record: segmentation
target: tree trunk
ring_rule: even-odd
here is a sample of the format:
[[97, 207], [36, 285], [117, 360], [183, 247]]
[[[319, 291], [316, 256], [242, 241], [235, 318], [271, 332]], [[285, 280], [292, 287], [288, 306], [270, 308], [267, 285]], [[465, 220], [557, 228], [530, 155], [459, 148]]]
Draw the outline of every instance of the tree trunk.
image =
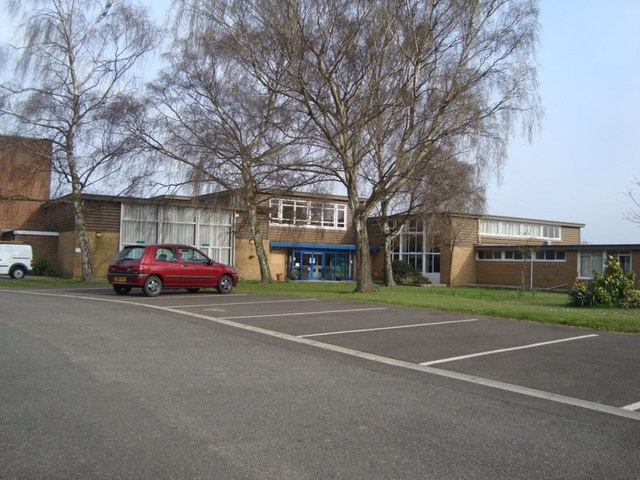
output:
[[249, 218], [249, 222], [255, 246], [256, 255], [259, 263], [261, 278], [261, 283], [270, 283], [273, 281], [266, 252], [264, 248], [259, 222], [256, 205], [252, 201], [249, 205], [249, 210], [248, 214]]
[[392, 255], [391, 248], [392, 239], [385, 231], [384, 245], [383, 249], [384, 257], [384, 282], [385, 286], [390, 287], [396, 287], [397, 285], [393, 277], [392, 259]]
[[78, 239], [80, 247], [81, 265], [81, 280], [85, 281], [89, 281], [93, 279], [93, 265], [91, 251], [84, 214], [84, 206], [82, 200], [79, 195], [73, 195], [73, 206], [75, 218], [75, 227], [76, 235]]
[[377, 291], [371, 275], [371, 266], [369, 248], [369, 244], [367, 228], [367, 216], [365, 212], [358, 208], [353, 209], [353, 216], [352, 223], [354, 228], [356, 248], [356, 288], [353, 292], [360, 293], [372, 293]]
[[384, 280], [384, 285], [388, 287], [393, 287], [397, 286], [393, 277], [392, 257], [391, 246], [392, 238], [389, 231], [388, 204], [387, 198], [381, 201], [381, 215], [382, 227], [384, 238], [383, 248], [384, 262], [383, 270]]
[[81, 281], [89, 281], [93, 279], [93, 266], [92, 257], [84, 213], [84, 203], [82, 199], [82, 186], [75, 155], [75, 136], [77, 121], [77, 112], [78, 108], [76, 104], [74, 108], [74, 124], [67, 133], [65, 141], [65, 154], [71, 182], [73, 208], [75, 217], [75, 230], [76, 236], [79, 242], [81, 261]]

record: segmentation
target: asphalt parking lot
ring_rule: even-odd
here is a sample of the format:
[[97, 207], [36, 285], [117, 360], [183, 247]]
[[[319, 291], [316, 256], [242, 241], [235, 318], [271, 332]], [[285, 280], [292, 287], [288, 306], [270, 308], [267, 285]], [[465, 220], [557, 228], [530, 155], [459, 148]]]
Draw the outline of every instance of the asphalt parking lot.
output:
[[367, 358], [471, 382], [640, 420], [640, 336], [601, 332], [585, 329], [511, 320], [339, 300], [243, 294], [238, 290], [226, 296], [206, 291], [196, 294], [170, 290], [157, 298], [146, 298], [136, 291], [127, 296], [118, 296], [109, 288], [76, 289], [56, 290], [56, 294], [90, 297], [109, 301], [126, 302], [149, 308], [161, 309], [259, 332]]

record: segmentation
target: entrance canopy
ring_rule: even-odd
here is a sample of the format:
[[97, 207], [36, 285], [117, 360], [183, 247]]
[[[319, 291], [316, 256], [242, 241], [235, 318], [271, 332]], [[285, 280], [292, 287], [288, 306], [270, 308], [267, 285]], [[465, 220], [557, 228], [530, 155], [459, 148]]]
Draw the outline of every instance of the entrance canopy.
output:
[[286, 242], [270, 241], [270, 248], [288, 248], [310, 250], [338, 250], [355, 251], [356, 249], [355, 245], [333, 244], [316, 244], [308, 243]]

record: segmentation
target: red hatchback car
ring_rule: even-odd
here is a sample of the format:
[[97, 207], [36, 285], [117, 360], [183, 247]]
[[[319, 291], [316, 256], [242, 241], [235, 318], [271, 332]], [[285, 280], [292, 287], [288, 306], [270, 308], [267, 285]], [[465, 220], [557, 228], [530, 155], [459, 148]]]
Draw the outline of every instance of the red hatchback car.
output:
[[124, 295], [128, 294], [132, 288], [141, 288], [146, 296], [158, 296], [164, 288], [184, 288], [193, 293], [197, 292], [202, 288], [215, 287], [220, 293], [227, 294], [238, 284], [238, 274], [233, 267], [215, 262], [197, 249], [190, 246], [174, 244], [162, 244], [160, 245], [142, 245], [126, 246], [113, 261], [110, 265], [108, 271], [108, 280], [117, 294]]

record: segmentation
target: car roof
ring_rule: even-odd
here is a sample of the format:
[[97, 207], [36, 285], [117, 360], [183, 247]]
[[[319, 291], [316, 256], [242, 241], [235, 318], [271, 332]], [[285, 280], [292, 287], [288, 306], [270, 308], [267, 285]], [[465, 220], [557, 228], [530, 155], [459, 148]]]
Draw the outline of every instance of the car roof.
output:
[[166, 243], [161, 243], [159, 244], [134, 244], [126, 245], [125, 248], [128, 247], [154, 248], [161, 247], [167, 247], [190, 248], [198, 248], [191, 245], [182, 244]]

